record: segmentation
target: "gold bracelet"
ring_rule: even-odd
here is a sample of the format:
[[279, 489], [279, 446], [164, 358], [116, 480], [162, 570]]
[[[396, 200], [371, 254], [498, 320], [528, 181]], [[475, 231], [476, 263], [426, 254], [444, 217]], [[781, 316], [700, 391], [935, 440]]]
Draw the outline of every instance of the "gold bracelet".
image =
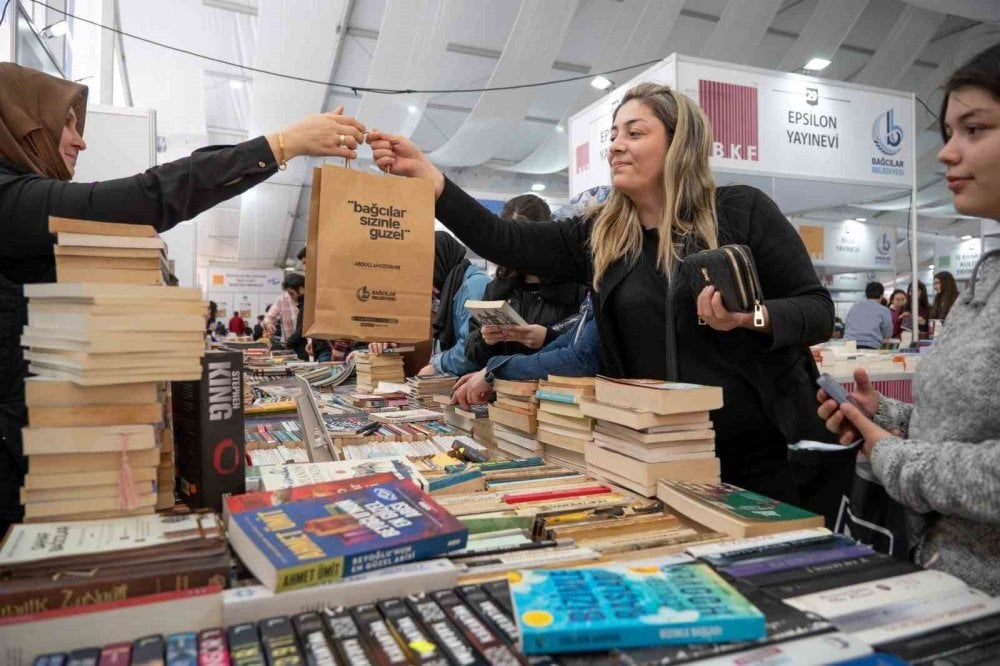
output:
[[287, 167], [287, 163], [285, 157], [284, 141], [283, 134], [279, 132], [277, 136], [278, 136], [278, 142], [279, 154], [278, 159], [279, 163], [278, 168], [281, 170], [285, 170]]

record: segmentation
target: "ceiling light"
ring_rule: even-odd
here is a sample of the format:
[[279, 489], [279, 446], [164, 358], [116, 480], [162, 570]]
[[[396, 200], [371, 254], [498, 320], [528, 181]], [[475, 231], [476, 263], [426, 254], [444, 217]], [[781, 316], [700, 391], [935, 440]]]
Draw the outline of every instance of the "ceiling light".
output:
[[929, 270], [933, 270], [934, 268], [934, 264], [931, 264], [927, 266]]
[[563, 133], [565, 132], [565, 128], [561, 125], [556, 125], [556, 128], [555, 128], [558, 133]]
[[411, 114], [415, 114], [419, 112], [419, 108], [415, 105], [412, 105], [412, 104], [407, 106], [407, 112]]
[[814, 57], [802, 68], [811, 71], [821, 71], [832, 63], [829, 59]]
[[540, 192], [545, 190], [546, 189], [546, 185], [542, 183], [535, 183], [531, 186], [531, 190], [535, 192]]
[[857, 217], [855, 218], [854, 218], [856, 222], [866, 222], [867, 220], [867, 218], [863, 217]]
[[963, 235], [962, 237], [961, 235], [961, 240], [966, 241], [970, 240], [974, 237], [971, 235]]
[[234, 90], [242, 90], [244, 87], [244, 81], [237, 79], [230, 79], [229, 84], [230, 88]]
[[66, 35], [68, 31], [68, 22], [64, 19], [43, 28], [41, 32], [42, 35], [48, 37], [61, 37]]
[[598, 75], [591, 81], [590, 85], [595, 88], [601, 90], [606, 90], [614, 85], [612, 81], [603, 76]]

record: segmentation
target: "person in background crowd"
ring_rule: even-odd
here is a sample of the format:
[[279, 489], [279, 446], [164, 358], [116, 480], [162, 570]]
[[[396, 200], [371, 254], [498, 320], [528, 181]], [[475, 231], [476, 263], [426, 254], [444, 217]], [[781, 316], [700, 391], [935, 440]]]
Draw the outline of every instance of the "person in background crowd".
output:
[[[969, 284], [948, 313], [948, 323], [921, 360], [913, 380], [913, 404], [907, 404], [877, 394], [863, 369], [855, 369], [853, 401], [839, 406], [820, 390], [818, 413], [845, 444], [861, 439], [873, 472], [890, 496], [909, 508], [923, 526], [913, 532], [913, 557], [922, 566], [946, 571], [995, 596], [1000, 594], [1000, 392], [1000, 249], [986, 252], [976, 265]], [[946, 178], [958, 212], [978, 218], [1000, 219], [1000, 46], [992, 46], [959, 68], [946, 84], [939, 124], [945, 143], [938, 156], [946, 169]]]
[[261, 339], [264, 335], [264, 327], [263, 323], [264, 321], [265, 315], [257, 315], [257, 323], [253, 326], [252, 337], [253, 341], [257, 341]]
[[[329, 340], [321, 340], [318, 338], [310, 338], [306, 344], [306, 354], [313, 357], [321, 363], [325, 363], [331, 359], [333, 355], [333, 347]], [[303, 245], [297, 256], [302, 263], [302, 272], [305, 273], [309, 268], [306, 258], [306, 247]], [[300, 322], [297, 327], [302, 328]], [[300, 315], [299, 320], [303, 319]]]
[[[929, 333], [929, 319], [930, 309], [928, 295], [926, 287], [922, 281], [918, 281], [918, 330], [923, 338]], [[902, 330], [912, 331], [912, 313], [909, 304], [912, 303], [912, 284], [909, 284], [906, 293], [908, 305], [907, 309], [900, 313], [901, 326]]]
[[[544, 222], [501, 220], [449, 181], [409, 139], [375, 130], [367, 134], [377, 165], [399, 175], [427, 177], [435, 183], [436, 217], [482, 257], [524, 273], [593, 285], [594, 309], [604, 373], [616, 377], [668, 379], [723, 387], [724, 407], [713, 414], [723, 480], [793, 503], [797, 495], [786, 446], [822, 429], [810, 400], [816, 369], [807, 346], [830, 339], [835, 312], [828, 291], [822, 287], [799, 235], [774, 203], [758, 189], [742, 186], [716, 188], [708, 163], [712, 143], [710, 123], [695, 102], [663, 85], [643, 83], [627, 91], [615, 111], [608, 157], [613, 190], [598, 212], [562, 221]], [[675, 270], [686, 255], [732, 242], [749, 245], [763, 286], [763, 302], [755, 313], [731, 312], [723, 306], [721, 294], [710, 286], [698, 290], [688, 272]]]
[[859, 349], [880, 349], [882, 343], [892, 335], [892, 316], [888, 307], [882, 304], [884, 286], [878, 282], [871, 282], [866, 285], [865, 299], [854, 304], [848, 314], [846, 320], [844, 339], [855, 341]]
[[945, 320], [959, 294], [955, 278], [949, 271], [941, 271], [934, 275], [933, 287], [935, 295], [934, 302], [930, 309], [929, 314], [931, 320]]
[[898, 339], [900, 337], [902, 321], [901, 314], [908, 309], [908, 301], [906, 293], [902, 289], [897, 289], [892, 292], [889, 301], [889, 307], [893, 325], [892, 338]]
[[218, 306], [216, 302], [210, 300], [209, 303], [206, 319], [206, 333], [210, 334], [213, 332], [218, 313]]
[[[584, 285], [566, 281], [543, 279], [533, 275], [525, 275], [501, 266], [484, 292], [483, 301], [505, 301], [527, 322], [526, 326], [481, 326], [474, 318], [469, 322], [469, 334], [465, 344], [466, 357], [478, 368], [484, 367], [489, 359], [498, 355], [532, 354], [560, 336], [560, 332], [554, 326], [577, 313], [589, 289]], [[545, 201], [532, 193], [511, 198], [504, 206], [499, 216], [503, 219], [550, 220], [551, 212]]]
[[226, 327], [222, 320], [218, 320], [215, 325], [214, 332], [215, 340], [218, 341], [224, 340], [227, 336], [228, 332]]
[[835, 317], [833, 330], [832, 339], [842, 339], [844, 335], [845, 325], [843, 320], [839, 317]]
[[286, 273], [282, 282], [282, 289], [289, 297], [295, 299], [297, 307], [297, 316], [295, 326], [291, 335], [284, 340], [285, 349], [294, 350], [299, 360], [308, 361], [309, 357], [307, 350], [307, 341], [302, 334], [302, 325], [304, 308], [305, 286], [305, 276], [299, 273]]
[[600, 354], [597, 328], [593, 318], [593, 309], [589, 295], [581, 305], [580, 316], [575, 325], [538, 351], [530, 354], [491, 356], [485, 368], [477, 372], [468, 374], [459, 379], [453, 390], [453, 402], [457, 402], [464, 408], [471, 404], [485, 404], [493, 390], [492, 385], [495, 379], [514, 380], [530, 380], [545, 379], [550, 375], [579, 377], [600, 374]]
[[292, 298], [288, 293], [283, 291], [281, 295], [271, 306], [265, 315], [264, 326], [272, 340], [279, 337], [285, 341], [293, 335], [298, 317], [298, 311], [297, 298]]
[[242, 317], [239, 311], [235, 311], [229, 321], [228, 326], [230, 332], [237, 336], [241, 336], [245, 335], [247, 328], [247, 323]]

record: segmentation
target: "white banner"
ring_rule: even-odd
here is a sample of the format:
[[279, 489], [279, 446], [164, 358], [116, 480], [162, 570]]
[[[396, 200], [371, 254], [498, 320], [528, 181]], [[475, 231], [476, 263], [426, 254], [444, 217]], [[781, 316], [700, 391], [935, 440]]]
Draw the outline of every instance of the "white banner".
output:
[[863, 293], [866, 286], [872, 282], [882, 282], [893, 279], [893, 274], [883, 274], [873, 271], [866, 272], [831, 274], [824, 275], [823, 283], [830, 291], [859, 291]]
[[250, 293], [265, 293], [269, 294], [280, 293], [284, 272], [279, 269], [250, 269], [216, 268], [210, 267], [208, 273], [208, 290], [235, 291]]
[[610, 174], [606, 159], [612, 111], [620, 98], [635, 82], [651, 81], [669, 84], [701, 104], [713, 126], [714, 146], [710, 164], [714, 171], [831, 180], [877, 186], [908, 187], [913, 165], [909, 164], [913, 137], [911, 124], [913, 96], [804, 76], [725, 64], [672, 55], [570, 119], [570, 195], [597, 185], [610, 185]]
[[973, 271], [982, 254], [981, 241], [978, 237], [952, 245], [944, 254], [937, 258], [933, 272], [948, 271], [958, 280], [966, 280], [971, 279]]
[[891, 272], [895, 270], [894, 262], [896, 238], [896, 229], [892, 227], [874, 226], [854, 221], [846, 221], [839, 223], [818, 223], [802, 220], [792, 220], [792, 224], [796, 227], [814, 264], [830, 268], [843, 268], [858, 271], [869, 271], [878, 270]]

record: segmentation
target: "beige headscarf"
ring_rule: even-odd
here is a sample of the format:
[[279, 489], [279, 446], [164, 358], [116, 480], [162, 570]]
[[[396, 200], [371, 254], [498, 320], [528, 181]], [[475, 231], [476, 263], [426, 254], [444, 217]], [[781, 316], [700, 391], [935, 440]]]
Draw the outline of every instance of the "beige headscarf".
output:
[[73, 108], [76, 114], [78, 132], [82, 135], [84, 130], [88, 90], [84, 85], [51, 76], [40, 71], [10, 63], [0, 63], [0, 156], [44, 176], [69, 180], [71, 175], [59, 150], [59, 146], [68, 111]]

